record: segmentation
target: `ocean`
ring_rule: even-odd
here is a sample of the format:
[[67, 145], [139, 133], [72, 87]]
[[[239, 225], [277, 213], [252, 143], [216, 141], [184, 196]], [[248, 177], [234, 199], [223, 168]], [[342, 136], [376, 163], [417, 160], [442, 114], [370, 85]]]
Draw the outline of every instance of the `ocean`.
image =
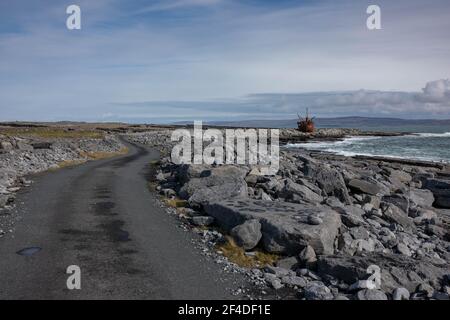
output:
[[[408, 130], [399, 130], [396, 132], [403, 131], [415, 132], [415, 133], [402, 136], [390, 137], [377, 137], [373, 136], [361, 137], [348, 137], [342, 141], [328, 142], [318, 142], [291, 144], [286, 145], [287, 148], [302, 148], [310, 150], [324, 151], [347, 156], [359, 155], [388, 157], [419, 160], [450, 163], [450, 128], [446, 127], [438, 128], [411, 128]], [[391, 127], [389, 131], [397, 131]]]

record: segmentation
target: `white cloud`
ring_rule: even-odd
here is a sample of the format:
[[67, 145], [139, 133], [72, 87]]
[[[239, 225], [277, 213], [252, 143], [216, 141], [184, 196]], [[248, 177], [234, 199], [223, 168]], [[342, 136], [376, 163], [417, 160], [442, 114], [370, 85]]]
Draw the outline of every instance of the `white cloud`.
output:
[[189, 7], [203, 7], [207, 6], [216, 5], [222, 2], [222, 0], [168, 0], [164, 0], [151, 5], [141, 9], [137, 12], [138, 14], [151, 12], [171, 10]]
[[428, 82], [420, 95], [418, 95], [418, 99], [423, 102], [436, 103], [445, 103], [450, 104], [450, 83], [449, 79], [435, 80], [437, 81]]

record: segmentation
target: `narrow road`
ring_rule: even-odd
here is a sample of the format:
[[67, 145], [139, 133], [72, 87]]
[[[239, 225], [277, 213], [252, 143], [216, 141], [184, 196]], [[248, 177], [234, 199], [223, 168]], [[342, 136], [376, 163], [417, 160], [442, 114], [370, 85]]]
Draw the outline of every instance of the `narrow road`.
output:
[[[192, 240], [196, 235], [188, 233], [177, 227], [180, 223], [158, 206], [154, 194], [148, 190], [147, 183], [150, 162], [159, 158], [158, 152], [141, 146], [128, 144], [130, 154], [114, 158], [92, 162], [79, 166], [42, 174], [34, 178], [34, 184], [20, 193], [16, 202], [23, 219], [16, 224], [16, 230], [0, 240], [0, 299], [221, 299], [234, 298], [228, 288], [235, 288], [244, 281], [240, 276], [224, 274], [218, 265], [204, 257], [192, 244]], [[66, 284], [67, 278], [66, 269], [70, 264], [81, 267], [81, 290], [68, 290]], [[29, 255], [19, 255], [17, 251], [35, 246], [42, 249]]]

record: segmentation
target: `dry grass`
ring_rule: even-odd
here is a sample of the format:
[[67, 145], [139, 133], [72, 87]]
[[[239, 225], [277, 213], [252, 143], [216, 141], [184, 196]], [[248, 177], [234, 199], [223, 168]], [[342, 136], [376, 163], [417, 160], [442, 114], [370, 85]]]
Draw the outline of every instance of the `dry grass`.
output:
[[75, 166], [86, 162], [86, 160], [65, 160], [63, 161], [58, 163], [58, 168], [60, 169]]
[[93, 130], [69, 130], [61, 128], [39, 127], [32, 127], [28, 128], [4, 128], [0, 129], [0, 134], [11, 136], [25, 136], [43, 138], [54, 139], [58, 138], [77, 139], [87, 138], [96, 139], [100, 139], [104, 138], [104, 133], [99, 131]]
[[232, 262], [242, 267], [252, 268], [253, 267], [263, 267], [268, 265], [272, 265], [279, 259], [278, 255], [268, 253], [260, 251], [256, 251], [256, 254], [253, 256], [249, 256], [245, 254], [245, 250], [241, 247], [237, 245], [231, 237], [227, 236], [226, 238], [226, 242], [217, 246], [216, 249], [222, 252], [222, 254], [226, 257]]
[[162, 163], [161, 162], [160, 160], [153, 160], [148, 163], [152, 166], [158, 166]]
[[164, 199], [165, 204], [170, 207], [177, 208], [183, 208], [188, 206], [188, 202], [186, 200], [176, 199]]
[[85, 157], [91, 160], [97, 160], [109, 158], [119, 155], [123, 155], [128, 153], [128, 148], [124, 147], [119, 150], [120, 151], [114, 152], [89, 152], [81, 151], [80, 154], [79, 152], [80, 156]]
[[117, 152], [87, 152], [83, 151], [79, 153], [80, 155], [81, 156], [87, 158], [87, 160], [84, 159], [80, 160], [65, 160], [58, 163], [58, 168], [63, 168], [75, 166], [84, 163], [89, 160], [97, 160], [109, 158], [119, 155], [126, 154], [128, 153], [128, 148], [124, 147]]

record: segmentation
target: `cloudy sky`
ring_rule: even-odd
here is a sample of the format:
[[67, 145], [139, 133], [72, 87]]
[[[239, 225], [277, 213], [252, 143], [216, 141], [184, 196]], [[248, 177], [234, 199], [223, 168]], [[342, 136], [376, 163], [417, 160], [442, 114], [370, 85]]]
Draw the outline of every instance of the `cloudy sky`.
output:
[[[64, 120], [158, 122], [188, 120], [275, 119], [292, 118], [307, 107], [317, 116], [326, 117], [355, 115], [412, 118], [450, 118], [450, 2], [446, 0], [346, 1], [296, 0], [133, 0], [57, 0], [0, 0], [0, 120]], [[382, 14], [382, 30], [369, 31], [366, 26], [366, 9], [369, 4], [379, 4]], [[82, 14], [82, 30], [66, 29], [66, 8], [71, 4], [80, 5]]]

